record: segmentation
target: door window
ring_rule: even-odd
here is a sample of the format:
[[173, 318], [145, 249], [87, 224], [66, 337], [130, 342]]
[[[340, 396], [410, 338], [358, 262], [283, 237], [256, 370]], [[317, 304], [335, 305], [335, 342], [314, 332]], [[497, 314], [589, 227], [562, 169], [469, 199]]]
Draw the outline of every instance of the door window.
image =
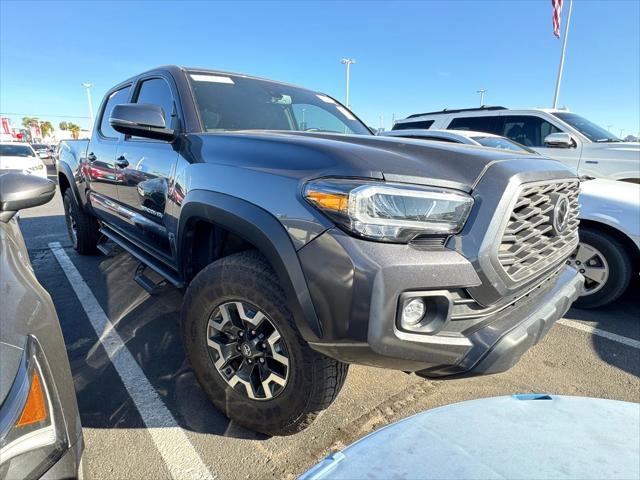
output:
[[164, 115], [165, 123], [168, 128], [172, 128], [172, 122], [174, 111], [173, 97], [169, 85], [164, 79], [158, 78], [153, 78], [142, 82], [135, 103], [142, 104], [151, 104], [159, 106], [162, 108]]
[[433, 124], [435, 120], [427, 120], [425, 121], [417, 121], [397, 123], [393, 125], [392, 130], [420, 129], [429, 129]]
[[452, 120], [447, 129], [459, 130], [474, 131], [489, 133], [497, 133], [498, 128], [497, 116], [477, 116], [473, 117], [459, 117]]
[[116, 139], [118, 137], [118, 133], [113, 129], [109, 123], [109, 118], [115, 105], [127, 103], [129, 98], [130, 86], [126, 87], [111, 93], [101, 114], [101, 121], [99, 129], [99, 132], [103, 137]]
[[539, 117], [533, 116], [510, 116], [508, 115], [503, 117], [504, 121], [503, 126], [503, 130], [500, 134], [523, 145], [531, 147], [545, 147], [544, 138], [551, 133], [561, 132], [561, 130], [545, 120]]

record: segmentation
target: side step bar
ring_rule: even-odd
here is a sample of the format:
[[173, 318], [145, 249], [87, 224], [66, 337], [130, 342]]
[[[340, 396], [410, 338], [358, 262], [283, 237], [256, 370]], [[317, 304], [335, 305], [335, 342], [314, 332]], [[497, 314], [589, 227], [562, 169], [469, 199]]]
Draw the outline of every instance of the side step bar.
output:
[[[166, 280], [171, 284], [177, 288], [185, 288], [185, 283], [180, 280], [177, 275], [168, 268], [162, 265], [141, 249], [122, 237], [118, 234], [107, 227], [102, 227], [99, 232], [113, 242], [122, 248], [139, 261], [145, 266], [148, 267]], [[140, 269], [140, 274], [153, 287], [157, 287], [154, 282], [143, 274], [139, 267], [136, 271], [137, 278]], [[136, 277], [137, 282], [148, 291], [146, 287], [139, 282]], [[104, 249], [99, 248], [101, 252]], [[106, 247], [102, 247], [108, 251]]]
[[155, 282], [144, 273], [147, 266], [143, 263], [139, 263], [134, 276], [135, 282], [151, 295], [156, 295], [160, 290], [162, 285], [166, 283], [164, 279], [159, 282]]

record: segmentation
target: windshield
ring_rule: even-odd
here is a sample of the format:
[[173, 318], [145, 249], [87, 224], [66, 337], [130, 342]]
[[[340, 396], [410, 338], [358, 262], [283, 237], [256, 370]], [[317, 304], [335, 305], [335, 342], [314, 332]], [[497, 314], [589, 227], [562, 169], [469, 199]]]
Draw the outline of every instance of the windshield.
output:
[[554, 112], [553, 115], [564, 121], [589, 139], [594, 142], [620, 142], [621, 140], [605, 129], [582, 117], [576, 114], [567, 112]]
[[318, 93], [286, 85], [249, 78], [219, 74], [191, 73], [190, 78], [197, 106], [204, 129], [209, 132], [245, 130], [277, 130], [358, 134], [371, 135], [370, 131], [347, 109], [329, 97]]
[[27, 145], [8, 145], [0, 145], [0, 156], [6, 156], [29, 157], [33, 157], [34, 153], [32, 149]]
[[476, 136], [471, 138], [482, 145], [486, 147], [516, 151], [522, 153], [538, 153], [533, 150], [507, 138], [499, 137]]
[[47, 145], [41, 144], [32, 144], [32, 147], [37, 150], [42, 149], [46, 149], [48, 148]]

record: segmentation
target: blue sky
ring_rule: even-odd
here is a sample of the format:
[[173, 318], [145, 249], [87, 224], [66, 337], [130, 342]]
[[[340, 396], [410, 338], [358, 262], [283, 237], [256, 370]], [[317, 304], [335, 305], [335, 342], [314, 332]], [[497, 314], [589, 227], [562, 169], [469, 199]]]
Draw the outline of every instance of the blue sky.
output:
[[[550, 0], [512, 1], [340, 2], [69, 2], [0, 1], [0, 111], [18, 124], [24, 113], [50, 120], [56, 127], [61, 119], [87, 125], [88, 109], [82, 82], [92, 81], [94, 110], [106, 89], [126, 78], [154, 66], [171, 63], [222, 69], [288, 81], [344, 99], [344, 66], [339, 63], [342, 57], [356, 58], [357, 64], [352, 67], [351, 102], [354, 111], [370, 125], [380, 126], [380, 115], [388, 129], [394, 114], [396, 119], [416, 112], [478, 105], [477, 89], [488, 89], [484, 103], [512, 107], [551, 107], [561, 44], [552, 34]], [[575, 1], [560, 103], [619, 134], [622, 128], [625, 135], [640, 132], [640, 1]], [[565, 20], [569, 2], [565, 0]]]

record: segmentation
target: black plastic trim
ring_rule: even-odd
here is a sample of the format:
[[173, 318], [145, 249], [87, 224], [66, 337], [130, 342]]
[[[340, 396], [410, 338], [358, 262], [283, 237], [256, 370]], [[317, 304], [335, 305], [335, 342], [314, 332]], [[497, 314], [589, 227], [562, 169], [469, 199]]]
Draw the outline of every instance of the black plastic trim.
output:
[[185, 234], [192, 220], [202, 219], [208, 221], [229, 231], [254, 245], [268, 260], [279, 279], [288, 301], [288, 305], [299, 329], [304, 338], [309, 341], [322, 338], [322, 329], [315, 311], [296, 251], [289, 235], [281, 223], [271, 214], [258, 206], [233, 196], [204, 190], [192, 190], [187, 195], [182, 205], [178, 229], [177, 244], [178, 271], [186, 278], [184, 255]]

